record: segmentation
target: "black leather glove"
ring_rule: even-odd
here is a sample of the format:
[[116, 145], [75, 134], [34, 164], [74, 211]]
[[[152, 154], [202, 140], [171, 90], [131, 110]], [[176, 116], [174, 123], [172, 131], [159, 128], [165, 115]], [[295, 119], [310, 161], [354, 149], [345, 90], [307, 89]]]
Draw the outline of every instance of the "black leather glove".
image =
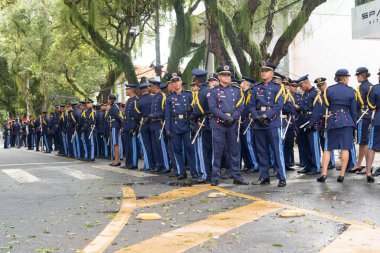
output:
[[232, 124], [236, 121], [230, 116], [226, 118], [228, 119], [225, 120], [226, 125], [229, 126], [234, 125]]
[[166, 132], [166, 137], [169, 139], [173, 138], [172, 137], [172, 132], [168, 130]]

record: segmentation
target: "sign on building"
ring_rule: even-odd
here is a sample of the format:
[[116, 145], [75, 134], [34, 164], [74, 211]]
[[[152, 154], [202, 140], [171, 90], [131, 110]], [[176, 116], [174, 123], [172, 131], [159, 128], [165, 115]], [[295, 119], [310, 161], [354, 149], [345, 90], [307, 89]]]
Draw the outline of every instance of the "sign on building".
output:
[[365, 1], [368, 3], [362, 3], [354, 8], [352, 10], [352, 39], [380, 39], [380, 0], [374, 0], [372, 1]]

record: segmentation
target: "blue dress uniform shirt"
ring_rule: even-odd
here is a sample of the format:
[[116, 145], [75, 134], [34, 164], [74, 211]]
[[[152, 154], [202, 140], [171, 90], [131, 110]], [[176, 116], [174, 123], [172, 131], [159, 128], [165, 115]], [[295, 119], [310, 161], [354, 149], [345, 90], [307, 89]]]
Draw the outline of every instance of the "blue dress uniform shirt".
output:
[[166, 95], [161, 92], [159, 92], [153, 96], [153, 100], [152, 101], [150, 114], [152, 118], [150, 124], [150, 130], [152, 131], [163, 128], [162, 127], [162, 120], [165, 118], [164, 111], [166, 99]]
[[378, 111], [380, 108], [380, 84], [375, 84], [377, 85], [372, 86], [369, 92], [367, 101], [369, 106], [371, 110], [376, 110], [374, 116], [373, 120], [371, 125], [376, 127], [380, 126], [380, 111]]
[[[211, 90], [207, 84], [202, 84], [198, 92], [194, 93], [195, 94], [194, 96], [196, 101], [193, 101], [194, 106], [194, 110], [193, 114], [195, 119], [196, 119], [204, 115], [208, 115], [210, 113], [207, 95], [209, 94]], [[209, 123], [206, 119], [205, 122], [207, 127], [209, 124]]]
[[124, 131], [125, 131], [133, 129], [137, 129], [137, 125], [139, 120], [139, 116], [136, 110], [135, 109], [135, 103], [137, 100], [137, 96], [130, 98], [126, 103], [125, 109], [123, 113], [123, 127]]
[[50, 124], [51, 122], [49, 118], [47, 117], [43, 117], [42, 120], [42, 131], [44, 134], [48, 134], [48, 133], [50, 130]]
[[[355, 96], [355, 92], [353, 89], [342, 83], [338, 83], [327, 88], [324, 94], [324, 101], [329, 110], [329, 114], [331, 114], [328, 120], [328, 129], [332, 129], [346, 127], [354, 127], [356, 123], [357, 115], [356, 101]], [[330, 105], [330, 101], [335, 101], [333, 102]]]
[[323, 112], [322, 100], [320, 94], [315, 88], [316, 87], [313, 87], [309, 90], [304, 92], [301, 99], [299, 107], [300, 107], [299, 112], [298, 122], [298, 126], [302, 126], [303, 125], [308, 121], [310, 126], [314, 126], [318, 128]]
[[121, 116], [122, 116], [120, 112], [119, 108], [116, 104], [112, 104], [108, 112], [107, 117], [110, 117], [111, 119], [111, 127], [114, 128], [120, 129], [122, 125], [122, 120]]
[[[370, 89], [373, 85], [368, 80], [364, 80], [357, 88], [356, 94], [357, 100], [357, 111], [358, 115], [361, 115], [361, 111], [364, 110], [364, 111], [366, 110], [368, 105], [367, 101], [368, 93]], [[370, 118], [370, 114], [368, 113], [363, 117], [368, 118]]]
[[91, 127], [94, 126], [95, 126], [95, 110], [92, 108], [85, 110], [83, 114], [82, 115], [82, 131], [84, 132], [91, 131]]
[[230, 115], [234, 120], [238, 120], [242, 113], [244, 109], [244, 102], [243, 104], [244, 96], [243, 92], [241, 89], [230, 84], [226, 87], [219, 85], [214, 88], [210, 91], [208, 100], [209, 104], [209, 108], [212, 115], [211, 124], [211, 128], [214, 129], [220, 127], [221, 122], [227, 120]]
[[192, 93], [189, 91], [182, 90], [178, 95], [175, 91], [166, 101], [165, 120], [165, 125], [166, 131], [172, 131], [176, 133], [184, 133], [190, 131], [190, 116], [192, 100], [193, 100]]
[[40, 133], [41, 131], [41, 127], [40, 118], [38, 117], [34, 122], [35, 129], [36, 133]]
[[[280, 113], [284, 105], [284, 93], [285, 91], [282, 85], [270, 81], [268, 84], [260, 83], [253, 87], [250, 100], [248, 104], [253, 120], [254, 119], [264, 114], [271, 120], [269, 128], [273, 128], [280, 127], [281, 122], [280, 117]], [[255, 122], [254, 129], [266, 129]]]
[[151, 107], [153, 100], [153, 95], [149, 94], [146, 94], [142, 96], [138, 99], [135, 104], [136, 106], [136, 111], [139, 113], [140, 117], [146, 118], [150, 113], [151, 111]]

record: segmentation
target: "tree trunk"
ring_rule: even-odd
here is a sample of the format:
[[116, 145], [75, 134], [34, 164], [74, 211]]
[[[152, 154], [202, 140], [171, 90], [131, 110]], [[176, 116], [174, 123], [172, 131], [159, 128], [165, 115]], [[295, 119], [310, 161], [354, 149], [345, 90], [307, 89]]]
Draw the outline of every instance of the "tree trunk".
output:
[[156, 70], [156, 75], [160, 77], [162, 76], [161, 70], [162, 68], [160, 67], [161, 63], [160, 48], [160, 22], [159, 11], [160, 9], [159, 0], [156, 0], [155, 3], [155, 43], [156, 61], [156, 67], [158, 67]]

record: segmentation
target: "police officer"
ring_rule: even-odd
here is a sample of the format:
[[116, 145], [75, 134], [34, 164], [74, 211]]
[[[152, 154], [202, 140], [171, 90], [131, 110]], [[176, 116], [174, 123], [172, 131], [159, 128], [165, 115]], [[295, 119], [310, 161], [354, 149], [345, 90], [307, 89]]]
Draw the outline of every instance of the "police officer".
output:
[[299, 141], [301, 148], [305, 150], [305, 168], [297, 172], [297, 173], [309, 175], [315, 175], [320, 173], [321, 169], [320, 154], [319, 131], [320, 123], [322, 118], [323, 112], [323, 107], [320, 92], [315, 89], [311, 84], [308, 78], [308, 75], [307, 75], [300, 78], [296, 81], [304, 92], [298, 112], [299, 114], [299, 118], [298, 123], [300, 128], [299, 135]]
[[152, 172], [155, 168], [155, 164], [153, 155], [152, 144], [152, 138], [150, 129], [151, 117], [147, 117], [150, 114], [153, 100], [153, 96], [150, 94], [149, 87], [149, 83], [142, 83], [139, 87], [141, 95], [139, 99], [135, 103], [135, 107], [136, 111], [139, 115], [140, 124], [139, 129], [139, 135], [138, 135], [142, 150], [144, 158], [144, 169]]
[[296, 108], [295, 110], [296, 101], [294, 97], [296, 93], [298, 85], [294, 83], [290, 78], [284, 78], [285, 92], [283, 112], [282, 116], [283, 132], [282, 136], [284, 145], [284, 153], [285, 169], [288, 171], [293, 171], [294, 169], [290, 167], [294, 166], [294, 146], [295, 134], [294, 119], [297, 115]]
[[50, 120], [47, 116], [47, 113], [44, 109], [41, 113], [41, 120], [42, 132], [43, 144], [45, 147], [46, 154], [47, 153], [51, 153], [51, 145], [49, 135], [51, 131], [50, 126]]
[[79, 110], [79, 118], [78, 122], [77, 131], [79, 135], [79, 141], [80, 153], [81, 155], [79, 159], [82, 160], [86, 160], [88, 156], [87, 150], [87, 146], [85, 136], [85, 132], [83, 129], [83, 125], [85, 117], [85, 107], [86, 101], [80, 101], [77, 109]]
[[152, 147], [153, 155], [156, 166], [156, 171], [160, 174], [165, 173], [169, 173], [170, 169], [166, 147], [162, 132], [164, 124], [164, 119], [165, 117], [164, 112], [166, 100], [166, 95], [160, 90], [161, 81], [149, 80], [149, 83], [151, 83], [150, 91], [153, 95], [153, 98], [150, 112], [148, 116], [150, 123], [150, 127], [152, 143]]
[[50, 118], [52, 126], [52, 132], [54, 143], [54, 151], [59, 151], [60, 149], [61, 144], [59, 127], [60, 111], [60, 105], [57, 105], [56, 104], [54, 113], [51, 114], [51, 118]]
[[76, 159], [81, 159], [83, 152], [81, 142], [81, 135], [80, 128], [81, 124], [80, 120], [81, 116], [81, 109], [77, 107], [81, 105], [77, 102], [72, 102], [71, 105], [73, 109], [71, 114], [70, 117], [73, 130], [73, 131], [72, 135], [74, 136], [72, 140], [74, 150], [74, 154]]
[[379, 68], [378, 77], [378, 81], [379, 83], [371, 87], [369, 91], [367, 101], [368, 105], [372, 111], [371, 112], [372, 118], [371, 116], [370, 130], [368, 148], [366, 155], [366, 167], [367, 183], [375, 183], [374, 175], [372, 175], [372, 166], [376, 152], [380, 151], [380, 109], [379, 111], [380, 105], [380, 70]]
[[26, 147], [27, 145], [27, 118], [23, 118], [21, 128], [21, 142], [20, 146], [22, 146]]
[[370, 77], [370, 73], [366, 67], [358, 67], [355, 75], [357, 80], [360, 84], [357, 88], [356, 94], [357, 102], [357, 111], [358, 119], [361, 119], [357, 123], [357, 142], [359, 145], [359, 152], [357, 162], [353, 168], [346, 171], [351, 173], [360, 172], [363, 174], [365, 173], [365, 168], [360, 166], [367, 151], [368, 140], [369, 134], [369, 129], [371, 120], [371, 116], [369, 112], [367, 101], [368, 92], [373, 85], [369, 82], [368, 77]]
[[208, 85], [210, 88], [211, 89], [219, 85], [219, 82], [218, 75], [214, 73], [210, 74], [208, 79], [207, 82], [208, 80]]
[[185, 157], [193, 178], [197, 178], [198, 174], [196, 169], [194, 147], [191, 143], [190, 132], [190, 118], [192, 111], [192, 93], [183, 89], [181, 75], [178, 73], [172, 73], [168, 78], [174, 87], [174, 93], [166, 100], [165, 115], [165, 129], [167, 137], [172, 139], [174, 157], [177, 169], [178, 180], [182, 180], [187, 178], [187, 175], [185, 167]]
[[68, 147], [67, 130], [67, 114], [65, 111], [65, 105], [61, 104], [60, 106], [60, 110], [58, 116], [58, 136], [60, 144], [57, 156], [67, 156], [68, 154]]
[[95, 159], [95, 145], [94, 141], [95, 129], [95, 111], [93, 108], [93, 102], [94, 101], [89, 98], [87, 98], [85, 102], [86, 108], [82, 114], [82, 130], [86, 144], [85, 146], [87, 149], [85, 153], [85, 160], [89, 162], [90, 161], [94, 161]]
[[348, 163], [349, 155], [349, 151], [353, 145], [352, 137], [357, 116], [357, 112], [355, 94], [354, 90], [348, 87], [349, 77], [350, 75], [346, 69], [338, 69], [335, 74], [335, 81], [338, 83], [327, 88], [324, 94], [324, 102], [329, 111], [328, 114], [328, 118], [327, 135], [325, 141], [325, 150], [323, 154], [323, 162], [322, 175], [316, 180], [319, 182], [325, 182], [327, 175], [327, 169], [332, 150], [337, 149], [341, 149], [341, 168], [340, 175], [337, 180], [337, 182], [343, 182], [346, 168]]
[[126, 103], [125, 109], [123, 113], [123, 123], [124, 141], [125, 145], [124, 147], [125, 161], [125, 165], [121, 167], [134, 170], [139, 168], [137, 166], [138, 164], [138, 154], [137, 137], [137, 133], [139, 120], [139, 116], [135, 108], [135, 101], [137, 101], [137, 84], [133, 84], [125, 83], [126, 91], [126, 95], [129, 97]]
[[211, 182], [212, 159], [212, 144], [209, 140], [212, 138], [212, 134], [210, 126], [210, 112], [208, 102], [207, 94], [209, 94], [211, 90], [207, 83], [207, 78], [208, 72], [204, 70], [198, 69], [193, 69], [192, 73], [194, 77], [194, 84], [198, 89], [198, 91], [194, 92], [193, 108], [194, 108], [192, 119], [196, 124], [195, 128], [197, 131], [200, 127], [199, 133], [195, 141], [198, 158], [199, 161], [200, 177], [197, 181], [197, 183]]
[[75, 128], [75, 124], [74, 119], [75, 121], [75, 117], [73, 114], [73, 103], [68, 103], [66, 106], [67, 115], [66, 118], [66, 137], [68, 148], [68, 156], [72, 158], [76, 157], [76, 150], [75, 137], [76, 133]]
[[213, 155], [212, 168], [211, 185], [215, 186], [219, 184], [220, 171], [223, 152], [225, 149], [227, 155], [225, 158], [228, 163], [229, 171], [230, 175], [234, 178], [233, 183], [241, 185], [247, 185], [249, 184], [242, 179], [240, 171], [240, 154], [239, 141], [237, 137], [239, 129], [238, 128], [238, 123], [241, 119], [241, 115], [244, 109], [244, 95], [242, 90], [236, 86], [231, 85], [232, 68], [228, 65], [217, 67], [218, 79], [220, 80], [220, 84], [212, 89], [207, 95], [208, 99], [210, 112], [212, 116], [210, 124], [212, 131], [212, 145]]
[[100, 145], [101, 149], [100, 153], [102, 158], [103, 156], [105, 159], [109, 159], [109, 148], [108, 144], [109, 134], [109, 128], [108, 130], [109, 125], [108, 123], [106, 114], [109, 114], [106, 110], [107, 105], [106, 103], [102, 103], [100, 107], [99, 116], [99, 127], [97, 132], [100, 136], [99, 135], [98, 140], [100, 140]]
[[120, 147], [121, 141], [120, 132], [122, 125], [122, 116], [119, 108], [115, 103], [116, 99], [117, 99], [116, 95], [112, 93], [108, 95], [108, 103], [110, 107], [110, 108], [107, 115], [109, 124], [110, 126], [110, 139], [111, 147], [114, 151], [114, 159], [113, 163], [109, 164], [112, 166], [120, 166], [121, 162], [120, 161]]
[[[324, 151], [325, 138], [326, 132], [326, 126], [325, 126], [327, 122], [325, 118], [326, 116], [326, 110], [328, 111], [328, 108], [325, 108], [325, 104], [323, 108], [323, 117], [324, 115], [323, 121], [321, 121], [319, 134], [321, 149], [322, 147], [322, 151]], [[324, 95], [324, 93], [327, 87], [326, 78], [322, 77], [315, 79], [314, 82], [317, 86], [321, 93], [321, 97], [325, 96]], [[331, 154], [330, 163], [329, 161], [328, 169], [333, 169], [335, 166], [335, 160], [334, 153], [332, 150]]]
[[258, 182], [255, 182], [256, 185], [264, 185], [270, 183], [269, 174], [269, 149], [271, 148], [273, 152], [274, 162], [274, 167], [277, 172], [277, 176], [279, 180], [278, 187], [286, 187], [286, 181], [285, 166], [283, 152], [283, 147], [280, 129], [281, 125], [281, 112], [284, 105], [284, 95], [285, 91], [283, 85], [273, 82], [274, 71], [277, 67], [270, 62], [263, 62], [260, 64], [261, 76], [264, 81], [254, 86], [249, 104], [252, 117], [255, 121], [254, 126], [255, 133], [254, 136], [254, 140], [257, 153], [260, 175]]
[[256, 83], [254, 79], [246, 77], [243, 77], [240, 87], [241, 87], [244, 93], [244, 110], [241, 116], [241, 130], [240, 134], [241, 148], [241, 158], [244, 162], [244, 166], [245, 166], [243, 170], [248, 173], [257, 172], [259, 168], [255, 152], [255, 148], [252, 143], [253, 129], [253, 120], [250, 116], [250, 111], [248, 106], [247, 106], [250, 100], [251, 96], [251, 88], [254, 83]]
[[4, 149], [8, 149], [10, 144], [10, 126], [11, 122], [12, 121], [8, 120], [9, 121], [4, 124]]

